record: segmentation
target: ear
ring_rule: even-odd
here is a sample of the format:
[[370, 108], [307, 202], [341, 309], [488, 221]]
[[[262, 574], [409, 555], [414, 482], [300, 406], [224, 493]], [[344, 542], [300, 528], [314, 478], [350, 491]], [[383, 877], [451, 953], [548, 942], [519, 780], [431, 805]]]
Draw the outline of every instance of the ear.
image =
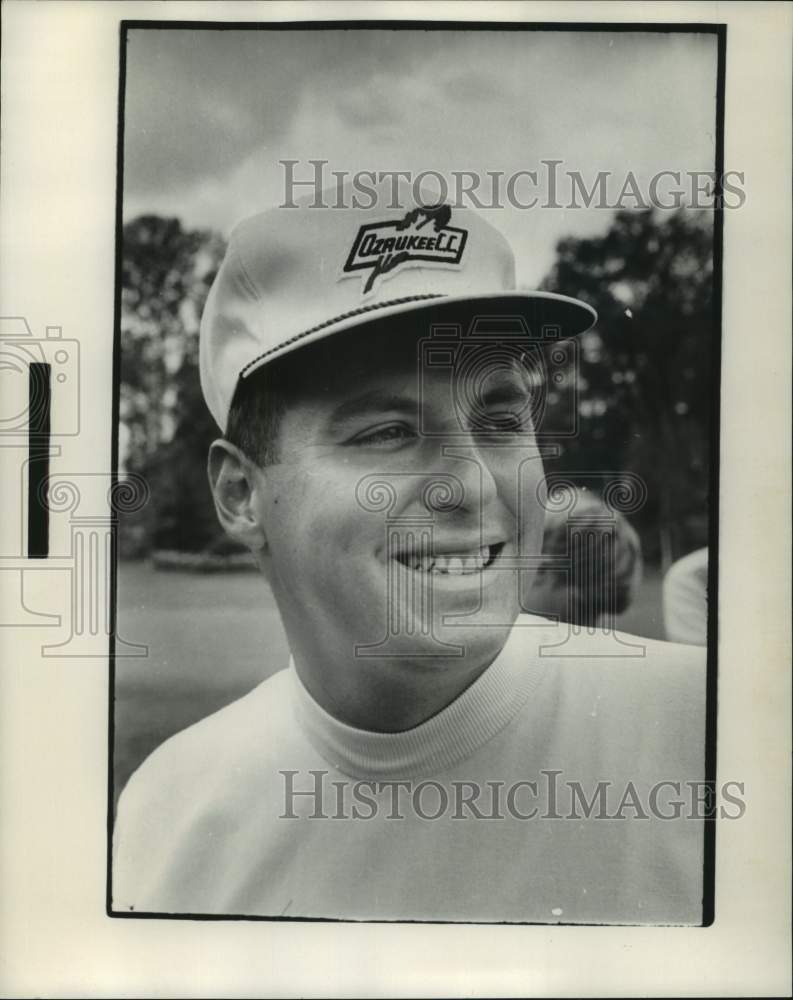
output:
[[218, 518], [222, 526], [228, 535], [248, 548], [257, 556], [263, 554], [267, 546], [266, 536], [261, 519], [263, 492], [266, 488], [266, 478], [261, 469], [251, 462], [237, 447], [220, 438], [211, 445], [208, 458], [208, 476]]

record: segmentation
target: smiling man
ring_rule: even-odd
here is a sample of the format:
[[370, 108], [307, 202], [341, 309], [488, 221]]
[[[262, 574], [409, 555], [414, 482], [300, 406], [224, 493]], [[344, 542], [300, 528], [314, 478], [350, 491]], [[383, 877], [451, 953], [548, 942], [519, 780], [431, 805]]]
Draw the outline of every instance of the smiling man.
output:
[[386, 919], [600, 923], [699, 923], [702, 915], [702, 781], [704, 757], [704, 659], [699, 651], [593, 629], [580, 634], [527, 613], [533, 571], [541, 559], [545, 496], [540, 434], [547, 349], [586, 330], [596, 319], [590, 307], [570, 298], [516, 290], [511, 249], [496, 230], [470, 211], [415, 203], [405, 191], [397, 208], [384, 198], [370, 209], [273, 209], [238, 226], [207, 302], [201, 330], [201, 374], [205, 398], [223, 434], [209, 455], [209, 474], [219, 519], [230, 536], [247, 546], [272, 587], [290, 643], [292, 662], [242, 699], [166, 742], [142, 765], [122, 795], [115, 835], [114, 908], [118, 911]]
[[[537, 495], [543, 474], [530, 416], [531, 395], [526, 374], [512, 358], [492, 366], [482, 387], [480, 414], [466, 416], [451, 404], [455, 373], [449, 366], [429, 367], [418, 380], [422, 344], [411, 316], [373, 322], [289, 355], [240, 387], [226, 439], [215, 443], [210, 458], [210, 473], [220, 519], [228, 532], [251, 549], [270, 582], [284, 620], [297, 670], [311, 693], [340, 720], [365, 729], [405, 730], [445, 708], [497, 656], [519, 611], [514, 561], [519, 551], [539, 552], [544, 513]], [[271, 456], [252, 440], [251, 429], [266, 427], [274, 398], [281, 413]]]

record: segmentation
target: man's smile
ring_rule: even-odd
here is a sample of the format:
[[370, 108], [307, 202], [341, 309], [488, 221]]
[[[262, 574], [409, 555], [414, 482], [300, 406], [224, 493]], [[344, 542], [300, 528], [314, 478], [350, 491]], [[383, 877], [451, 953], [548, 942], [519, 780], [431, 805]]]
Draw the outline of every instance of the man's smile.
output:
[[429, 553], [420, 549], [414, 549], [395, 554], [394, 558], [405, 567], [424, 574], [456, 576], [468, 576], [481, 573], [494, 565], [504, 546], [505, 542], [495, 542], [487, 545], [464, 547], [460, 545], [440, 551], [441, 546], [434, 546], [434, 551]]

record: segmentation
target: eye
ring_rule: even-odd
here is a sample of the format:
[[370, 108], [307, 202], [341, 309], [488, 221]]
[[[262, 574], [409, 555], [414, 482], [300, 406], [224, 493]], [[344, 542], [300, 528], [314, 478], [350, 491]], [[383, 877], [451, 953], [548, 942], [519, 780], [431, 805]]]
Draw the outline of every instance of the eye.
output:
[[348, 443], [355, 446], [396, 446], [416, 438], [415, 432], [405, 424], [393, 423], [369, 429], [354, 436]]
[[520, 433], [529, 433], [532, 429], [531, 410], [527, 407], [517, 411], [505, 410], [490, 411], [482, 421], [481, 430], [485, 432]]

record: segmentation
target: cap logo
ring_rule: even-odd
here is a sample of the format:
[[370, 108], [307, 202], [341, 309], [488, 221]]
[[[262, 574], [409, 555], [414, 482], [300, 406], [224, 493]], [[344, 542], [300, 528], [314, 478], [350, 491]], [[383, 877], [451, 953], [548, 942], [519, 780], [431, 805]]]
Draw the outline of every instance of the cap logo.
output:
[[373, 289], [376, 279], [389, 276], [402, 266], [415, 266], [419, 263], [451, 267], [460, 266], [468, 234], [467, 230], [449, 225], [452, 209], [448, 204], [421, 206], [409, 212], [401, 219], [389, 222], [367, 224], [360, 227], [343, 269], [345, 275], [360, 271], [370, 271], [362, 293], [367, 294]]

